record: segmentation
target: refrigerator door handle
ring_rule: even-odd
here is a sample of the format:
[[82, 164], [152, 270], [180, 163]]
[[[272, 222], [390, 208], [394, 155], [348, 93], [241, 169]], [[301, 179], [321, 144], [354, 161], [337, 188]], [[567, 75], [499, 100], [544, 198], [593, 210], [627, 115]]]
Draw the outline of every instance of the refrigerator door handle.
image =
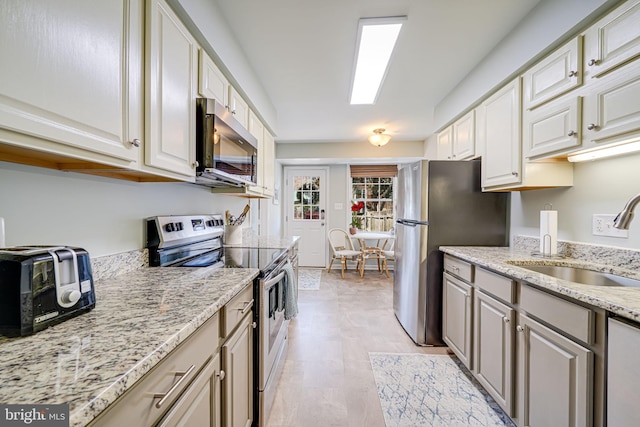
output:
[[428, 221], [423, 221], [404, 219], [398, 219], [396, 222], [399, 224], [408, 226], [415, 227], [418, 225], [425, 225], [425, 226], [429, 224]]

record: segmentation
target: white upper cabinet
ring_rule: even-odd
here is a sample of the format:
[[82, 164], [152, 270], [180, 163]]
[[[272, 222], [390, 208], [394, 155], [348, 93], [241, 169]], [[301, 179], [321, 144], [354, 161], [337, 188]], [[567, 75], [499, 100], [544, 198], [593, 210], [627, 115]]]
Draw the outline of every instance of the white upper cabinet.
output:
[[87, 3], [82, 0], [62, 0], [44, 3], [36, 0], [3, 0], [0, 4], [0, 106], [0, 139], [16, 145], [68, 156], [128, 167], [135, 166], [143, 140], [142, 109], [142, 29], [143, 21], [141, 0], [118, 0]]
[[437, 134], [437, 160], [452, 160], [453, 145], [452, 134], [453, 129], [451, 125], [447, 127]]
[[526, 71], [523, 76], [523, 105], [525, 110], [530, 110], [581, 85], [583, 80], [582, 62], [582, 37], [578, 36]]
[[465, 160], [473, 158], [476, 154], [475, 147], [475, 136], [476, 132], [475, 125], [475, 110], [470, 111], [445, 129], [438, 133], [437, 138], [437, 160]]
[[198, 65], [198, 45], [193, 37], [175, 14], [163, 0], [147, 0], [147, 51], [146, 132], [148, 143], [145, 149], [145, 163], [150, 166], [190, 177], [195, 177], [195, 103]]
[[473, 158], [475, 155], [475, 110], [471, 110], [453, 124], [453, 160], [464, 160]]
[[625, 2], [591, 26], [584, 34], [585, 40], [585, 77], [589, 79], [599, 78], [616, 67], [621, 66], [633, 59], [637, 59], [640, 54], [640, 2], [635, 0]]
[[229, 86], [229, 110], [240, 123], [247, 129], [249, 128], [249, 105], [236, 90], [233, 86]]
[[203, 49], [200, 49], [199, 54], [199, 93], [202, 97], [214, 99], [224, 106], [228, 106], [229, 87], [230, 87], [228, 80], [212, 60]]
[[275, 181], [275, 141], [273, 136], [265, 127], [264, 131], [263, 148], [264, 157], [263, 164], [263, 195], [267, 197], [271, 197], [274, 195]]
[[544, 157], [549, 154], [574, 149], [581, 146], [582, 140], [582, 97], [571, 94], [534, 109], [523, 111], [523, 147], [526, 160], [534, 160], [539, 157]]
[[521, 158], [521, 141], [520, 137], [521, 125], [521, 100], [520, 79], [516, 78], [487, 99], [478, 107], [478, 136], [484, 148], [482, 167], [482, 188], [517, 184], [521, 182], [522, 169]]

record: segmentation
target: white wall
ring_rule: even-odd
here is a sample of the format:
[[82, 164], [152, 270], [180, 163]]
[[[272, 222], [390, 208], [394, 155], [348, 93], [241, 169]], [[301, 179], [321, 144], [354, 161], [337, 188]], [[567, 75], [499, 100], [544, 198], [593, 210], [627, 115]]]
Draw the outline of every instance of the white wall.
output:
[[640, 192], [640, 153], [623, 157], [598, 160], [598, 161], [574, 164], [574, 186], [569, 188], [540, 190], [512, 193], [511, 230], [511, 237], [517, 234], [539, 236], [539, 211], [543, 209], [546, 203], [553, 203], [553, 209], [558, 210], [558, 221], [559, 239], [579, 242], [583, 242], [636, 249], [640, 249], [640, 211], [636, 213], [636, 220], [631, 223], [628, 239], [591, 235], [593, 214], [617, 214], [624, 206], [628, 199]]
[[[92, 257], [117, 253], [144, 248], [143, 218], [156, 215], [224, 213], [227, 208], [238, 215], [246, 203], [246, 199], [212, 194], [208, 188], [186, 183], [138, 183], [113, 179], [0, 162], [0, 217], [5, 218], [7, 246], [38, 244], [72, 245], [86, 248]], [[252, 209], [256, 209], [256, 202], [252, 202]]]

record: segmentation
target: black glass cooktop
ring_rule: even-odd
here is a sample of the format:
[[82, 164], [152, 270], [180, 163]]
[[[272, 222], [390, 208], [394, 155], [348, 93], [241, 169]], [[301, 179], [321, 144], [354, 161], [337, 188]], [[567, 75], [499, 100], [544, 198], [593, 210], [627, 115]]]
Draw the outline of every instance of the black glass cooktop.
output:
[[271, 248], [260, 248], [225, 247], [204, 252], [181, 263], [175, 266], [188, 267], [207, 267], [219, 264], [220, 267], [231, 268], [258, 268], [264, 273], [275, 267], [275, 261], [281, 258], [285, 253], [285, 249]]

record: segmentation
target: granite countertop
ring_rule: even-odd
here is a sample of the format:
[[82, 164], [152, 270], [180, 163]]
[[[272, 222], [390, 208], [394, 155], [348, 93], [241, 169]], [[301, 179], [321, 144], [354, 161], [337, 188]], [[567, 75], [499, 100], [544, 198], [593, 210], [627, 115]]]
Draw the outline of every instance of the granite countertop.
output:
[[216, 312], [259, 274], [258, 269], [164, 268], [142, 268], [110, 278], [95, 280], [97, 305], [94, 310], [27, 337], [0, 340], [0, 371], [2, 375], [0, 402], [18, 404], [49, 404], [70, 403], [70, 426], [84, 426], [92, 420]]
[[[636, 321], [640, 321], [640, 287], [606, 286], [596, 286], [580, 284], [559, 279], [519, 267], [523, 265], [539, 264], [572, 266], [585, 268], [618, 275], [640, 280], [640, 273], [638, 267], [637, 260], [632, 258], [618, 259], [611, 257], [604, 248], [594, 254], [580, 258], [564, 257], [554, 257], [546, 258], [532, 255], [531, 251], [507, 247], [467, 247], [441, 246], [441, 251], [502, 274], [516, 278], [585, 303], [604, 309], [621, 316]], [[606, 259], [606, 264], [600, 263]]]
[[285, 237], [273, 235], [256, 235], [251, 228], [243, 228], [242, 243], [232, 244], [225, 244], [225, 247], [240, 247], [263, 248], [276, 248], [289, 249], [296, 243], [299, 241], [299, 236]]

